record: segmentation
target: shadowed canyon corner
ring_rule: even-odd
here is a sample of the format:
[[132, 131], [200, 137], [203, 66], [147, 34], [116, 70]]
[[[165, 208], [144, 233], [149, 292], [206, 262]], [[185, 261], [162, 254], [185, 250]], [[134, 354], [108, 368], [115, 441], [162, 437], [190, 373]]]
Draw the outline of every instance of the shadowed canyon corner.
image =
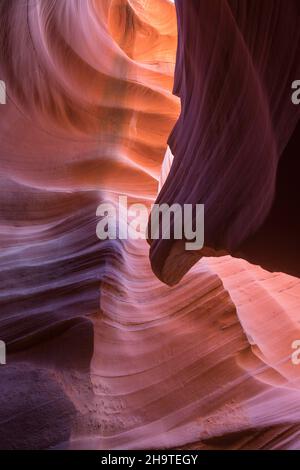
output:
[[[300, 450], [300, 187], [300, 0], [60, 0], [0, 0], [0, 423], [0, 450], [180, 450], [186, 453], [160, 463], [195, 464], [191, 450]], [[137, 460], [115, 460], [110, 455], [104, 463], [135, 467]]]

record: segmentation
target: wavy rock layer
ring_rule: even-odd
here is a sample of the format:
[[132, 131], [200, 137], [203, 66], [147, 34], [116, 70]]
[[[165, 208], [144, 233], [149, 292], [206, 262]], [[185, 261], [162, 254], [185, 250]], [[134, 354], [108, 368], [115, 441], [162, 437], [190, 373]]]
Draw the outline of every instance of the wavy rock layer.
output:
[[[173, 240], [154, 240], [151, 245], [151, 263], [154, 271], [161, 280], [170, 284], [176, 283], [194, 262], [208, 253], [226, 252], [232, 254], [237, 252], [247, 259], [268, 269], [284, 271], [299, 276], [300, 259], [295, 257], [300, 231], [293, 209], [299, 206], [299, 189], [293, 175], [299, 171], [296, 142], [287, 145], [299, 120], [299, 109], [291, 101], [291, 84], [300, 73], [299, 57], [300, 49], [300, 6], [298, 0], [282, 1], [242, 1], [218, 0], [209, 2], [176, 0], [179, 40], [176, 65], [174, 91], [181, 99], [182, 111], [169, 140], [174, 159], [170, 174], [157, 199], [157, 203], [205, 204], [205, 249], [192, 254], [185, 251], [184, 242]], [[179, 263], [182, 270], [174, 270]], [[279, 167], [280, 156], [284, 160]]]
[[282, 274], [271, 274], [244, 261], [230, 258], [202, 259], [175, 288], [158, 281], [151, 269], [148, 244], [144, 241], [99, 241], [96, 236], [96, 208], [102, 200], [114, 200], [119, 193], [150, 205], [156, 198], [158, 182], [164, 185], [172, 158], [170, 154], [160, 173], [169, 134], [179, 114], [179, 101], [171, 95], [177, 36], [175, 10], [169, 0], [92, 0], [20, 1], [3, 0], [0, 5], [0, 75], [7, 83], [8, 103], [1, 111], [0, 129], [1, 141], [0, 173], [1, 178], [0, 237], [1, 248], [0, 337], [8, 346], [7, 366], [0, 366], [1, 382], [0, 448], [95, 448], [294, 448], [299, 447], [299, 370], [291, 362], [291, 342], [300, 337], [299, 324], [300, 285], [298, 279]]

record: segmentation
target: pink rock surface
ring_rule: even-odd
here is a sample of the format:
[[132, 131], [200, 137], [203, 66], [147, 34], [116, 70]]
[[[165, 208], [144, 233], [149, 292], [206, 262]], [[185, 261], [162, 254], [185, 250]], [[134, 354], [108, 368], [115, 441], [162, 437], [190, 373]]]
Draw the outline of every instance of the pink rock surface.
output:
[[164, 160], [168, 137], [180, 111], [179, 100], [172, 95], [177, 37], [175, 6], [167, 0], [36, 0], [12, 2], [0, 2], [0, 78], [7, 82], [8, 99], [0, 120], [1, 153], [0, 164], [1, 203], [0, 208], [0, 339], [6, 341], [8, 350], [7, 366], [0, 366], [0, 420], [7, 423], [0, 431], [0, 447], [8, 449], [68, 448], [73, 449], [189, 448], [235, 448], [299, 448], [300, 413], [299, 396], [300, 367], [291, 364], [292, 342], [300, 337], [300, 280], [282, 273], [270, 273], [243, 260], [229, 257], [202, 258], [176, 286], [170, 287], [159, 281], [152, 271], [147, 241], [99, 241], [96, 236], [96, 208], [102, 200], [113, 200], [121, 193], [149, 205], [154, 202], [169, 173], [172, 156], [169, 152]]

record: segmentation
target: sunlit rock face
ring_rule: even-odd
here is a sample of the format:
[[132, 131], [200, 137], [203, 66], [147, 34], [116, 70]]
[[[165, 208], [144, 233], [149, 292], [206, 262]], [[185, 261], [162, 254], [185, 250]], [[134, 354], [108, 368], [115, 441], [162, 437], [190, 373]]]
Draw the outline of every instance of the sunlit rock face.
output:
[[[176, 7], [167, 0], [2, 0], [0, 4], [0, 79], [7, 83], [7, 104], [0, 108], [1, 159], [0, 160], [1, 207], [0, 339], [7, 343], [7, 365], [0, 366], [0, 420], [7, 425], [0, 428], [0, 448], [129, 449], [130, 448], [298, 448], [300, 427], [299, 386], [300, 369], [291, 362], [293, 340], [300, 339], [300, 280], [282, 273], [273, 274], [242, 260], [229, 257], [205, 258], [192, 267], [196, 258], [189, 265], [192, 269], [179, 281], [187, 265], [166, 264], [167, 253], [152, 248], [143, 240], [99, 241], [96, 236], [96, 208], [102, 200], [114, 200], [119, 193], [149, 206], [169, 191], [171, 203], [177, 193], [184, 203], [194, 193], [192, 185], [187, 193], [189, 181], [179, 178], [176, 170], [182, 147], [191, 130], [190, 122], [183, 122], [179, 99], [172, 95], [177, 39]], [[202, 2], [202, 17], [197, 29], [210, 47], [211, 34], [217, 39], [213, 50], [204, 48], [201, 61], [192, 62], [190, 73], [184, 61], [191, 55], [183, 53], [182, 30], [186, 2], [178, 2], [179, 47], [177, 52], [175, 90], [181, 97], [183, 111], [188, 103], [180, 92], [198, 75], [207, 94], [197, 90], [192, 100], [200, 115], [195, 112], [195, 123], [209, 115], [210, 86], [225, 103], [220, 116], [218, 102], [211, 102], [211, 124], [219, 128], [201, 127], [205, 146], [226, 159], [230, 179], [231, 166], [238, 165], [238, 154], [244, 163], [242, 145], [247, 129], [254, 141], [253, 159], [267, 155], [278, 159], [296, 124], [297, 111], [285, 110], [281, 87], [267, 126], [266, 92], [262, 87], [259, 101], [256, 94], [259, 85], [253, 78], [255, 66], [246, 58], [228, 11], [239, 12], [253, 52], [260, 50], [259, 28], [243, 22], [244, 2]], [[192, 156], [182, 155], [182, 163], [201, 179], [201, 158], [195, 148], [195, 167]], [[258, 57], [261, 71], [268, 72], [268, 41]], [[261, 30], [270, 28], [271, 43], [280, 31], [262, 17]], [[228, 91], [239, 108], [241, 120], [238, 125], [235, 109], [231, 121]], [[209, 85], [205, 74], [218, 71], [218, 82]], [[294, 12], [293, 5], [283, 14], [275, 8], [273, 12], [278, 19]], [[235, 51], [232, 64], [222, 34]], [[298, 40], [292, 19], [287, 33]], [[234, 164], [230, 165], [229, 147], [240, 150], [234, 154]], [[248, 97], [246, 90], [252, 79], [257, 85]], [[245, 93], [245, 103], [238, 103], [241, 88]], [[293, 67], [295, 49], [288, 49]], [[277, 96], [277, 84], [267, 92]], [[260, 207], [265, 216], [269, 202]], [[199, 96], [203, 96], [204, 108], [199, 107]], [[198, 42], [190, 39], [191, 52]], [[211, 20], [219, 12], [219, 23]], [[259, 13], [261, 2], [255, 2]]]

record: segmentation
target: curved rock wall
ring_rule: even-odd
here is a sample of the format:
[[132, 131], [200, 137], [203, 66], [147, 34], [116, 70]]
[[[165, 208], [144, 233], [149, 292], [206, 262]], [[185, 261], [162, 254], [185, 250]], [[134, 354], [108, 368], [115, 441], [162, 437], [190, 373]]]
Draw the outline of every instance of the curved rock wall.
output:
[[[284, 106], [284, 87], [273, 75], [288, 53], [292, 66], [282, 74], [286, 84], [293, 69], [297, 49], [276, 46], [281, 32], [299, 38], [294, 21], [295, 3], [290, 1], [284, 16], [277, 1], [266, 24], [262, 2], [252, 2], [259, 11], [239, 7], [251, 2], [212, 2], [177, 1], [179, 36], [174, 90], [181, 96], [182, 106], [172, 92], [177, 40], [175, 5], [166, 0], [2, 0], [0, 4], [0, 77], [7, 84], [7, 104], [0, 108], [1, 166], [0, 242], [1, 246], [0, 339], [7, 343], [7, 364], [0, 367], [0, 422], [0, 447], [8, 449], [81, 448], [104, 449], [155, 448], [299, 448], [299, 370], [291, 361], [291, 343], [299, 338], [300, 280], [282, 273], [274, 274], [231, 256], [202, 259], [181, 281], [176, 274], [186, 272], [186, 260], [174, 267], [173, 257], [162, 275], [166, 257], [159, 242], [150, 248], [145, 240], [99, 241], [96, 236], [96, 208], [102, 200], [114, 200], [120, 193], [151, 207], [162, 187], [158, 200], [195, 201], [212, 186], [210, 206], [216, 216], [214, 203], [223, 195], [225, 207], [243, 189], [254, 205], [232, 204], [232, 226], [208, 213], [210, 234], [218, 221], [226, 227], [224, 239], [230, 248], [260, 223], [271, 205], [277, 161], [297, 121]], [[194, 28], [184, 28], [190, 16], [200, 35], [196, 41], [189, 41]], [[267, 58], [275, 48], [278, 64], [272, 68]], [[254, 211], [255, 219], [239, 228], [249, 210]], [[164, 161], [168, 138], [180, 114], [169, 141], [176, 160], [169, 151]], [[227, 184], [241, 169], [241, 173], [227, 195]], [[193, 121], [200, 124], [200, 134], [191, 135]], [[287, 16], [291, 20], [287, 31], [279, 18]], [[192, 60], [192, 54], [200, 48], [199, 63]], [[250, 173], [249, 185], [244, 184], [242, 173]], [[259, 165], [255, 190], [252, 175]], [[191, 100], [190, 85], [197, 88]], [[254, 23], [258, 12], [262, 24]], [[185, 152], [189, 144], [195, 152]], [[239, 99], [242, 85], [244, 100]], [[233, 46], [232, 58], [227, 50]], [[214, 167], [221, 162], [220, 172]]]

